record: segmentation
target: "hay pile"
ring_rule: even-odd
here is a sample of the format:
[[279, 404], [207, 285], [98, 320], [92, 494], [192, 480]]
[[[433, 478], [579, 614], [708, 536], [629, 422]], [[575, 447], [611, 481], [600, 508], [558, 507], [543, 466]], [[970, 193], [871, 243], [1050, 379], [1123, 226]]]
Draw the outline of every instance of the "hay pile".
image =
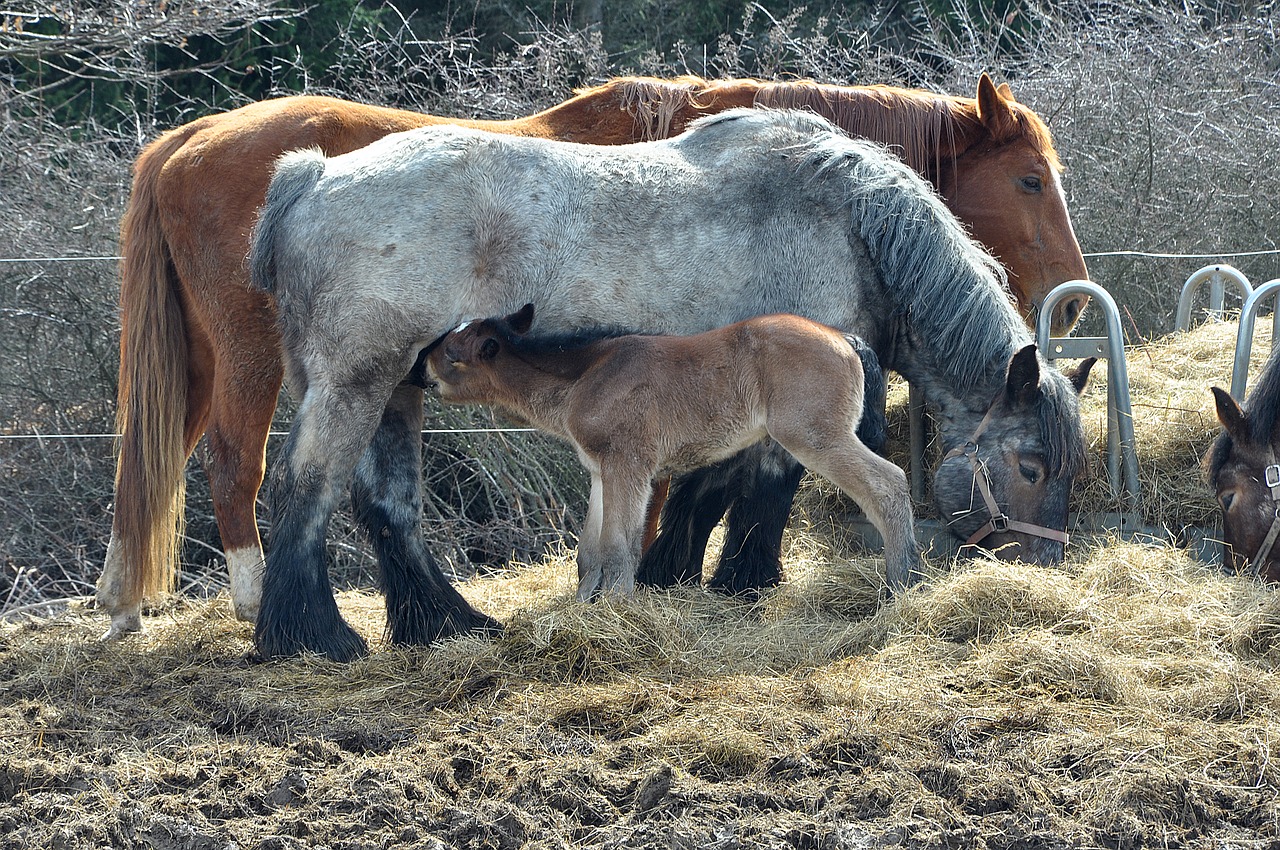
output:
[[[467, 597], [508, 624], [497, 640], [461, 639], [418, 651], [377, 647], [370, 658], [343, 667], [312, 658], [248, 664], [250, 629], [229, 619], [227, 602], [172, 602], [152, 614], [149, 632], [116, 647], [98, 645], [102, 616], [77, 609], [56, 618], [0, 626], [0, 847], [329, 848], [442, 847], [825, 848], [909, 847], [1262, 846], [1280, 839], [1280, 606], [1275, 591], [1200, 567], [1175, 550], [1115, 544], [1078, 554], [1060, 570], [980, 561], [942, 569], [928, 584], [878, 610], [879, 559], [837, 557], [822, 537], [800, 532], [786, 555], [788, 582], [753, 606], [690, 590], [582, 606], [571, 599], [574, 568], [564, 552], [540, 565], [464, 584]], [[354, 626], [376, 643], [383, 622], [377, 597], [347, 592], [339, 602]]]

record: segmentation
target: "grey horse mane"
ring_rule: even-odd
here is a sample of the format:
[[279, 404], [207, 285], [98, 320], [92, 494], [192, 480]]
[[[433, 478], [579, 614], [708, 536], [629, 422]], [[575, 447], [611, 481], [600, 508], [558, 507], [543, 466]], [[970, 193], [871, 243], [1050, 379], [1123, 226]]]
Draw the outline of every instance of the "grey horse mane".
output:
[[[829, 178], [832, 170], [844, 174], [852, 221], [880, 275], [886, 291], [899, 313], [908, 319], [909, 333], [917, 341], [915, 355], [927, 359], [932, 370], [945, 376], [957, 395], [974, 398], [985, 388], [994, 393], [1002, 386], [1011, 354], [1033, 341], [1022, 319], [1013, 308], [1003, 268], [965, 233], [964, 229], [925, 180], [876, 143], [847, 137], [823, 118], [806, 112], [786, 111], [784, 122], [811, 136], [794, 150], [799, 171], [815, 178]], [[1048, 468], [1053, 474], [1078, 472], [1084, 465], [1084, 442], [1078, 416], [1075, 390], [1062, 374], [1043, 364], [1036, 414]], [[742, 118], [755, 110], [732, 110], [698, 120], [690, 129]]]

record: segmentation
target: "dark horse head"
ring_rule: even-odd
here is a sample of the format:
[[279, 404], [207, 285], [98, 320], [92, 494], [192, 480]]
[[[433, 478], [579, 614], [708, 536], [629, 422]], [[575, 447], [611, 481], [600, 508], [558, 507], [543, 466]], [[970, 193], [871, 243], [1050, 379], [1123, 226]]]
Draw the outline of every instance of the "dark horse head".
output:
[[1032, 344], [1017, 351], [1010, 359], [1003, 384], [984, 413], [971, 409], [969, 421], [978, 416], [977, 425], [966, 435], [967, 426], [953, 420], [942, 424], [944, 459], [933, 481], [935, 505], [952, 532], [969, 544], [991, 551], [1003, 558], [1046, 564], [1060, 562], [1064, 556], [1069, 490], [1083, 465], [1084, 449], [1076, 398], [1083, 389], [1095, 360], [1090, 358], [1065, 375], [1045, 365]]
[[1224, 565], [1235, 572], [1250, 571], [1269, 581], [1280, 581], [1280, 546], [1275, 545], [1280, 525], [1280, 465], [1277, 460], [1277, 447], [1280, 441], [1280, 348], [1276, 348], [1268, 360], [1261, 378], [1242, 408], [1226, 391], [1212, 386], [1218, 418], [1224, 429], [1205, 456], [1205, 468], [1210, 486], [1214, 489], [1223, 513]]

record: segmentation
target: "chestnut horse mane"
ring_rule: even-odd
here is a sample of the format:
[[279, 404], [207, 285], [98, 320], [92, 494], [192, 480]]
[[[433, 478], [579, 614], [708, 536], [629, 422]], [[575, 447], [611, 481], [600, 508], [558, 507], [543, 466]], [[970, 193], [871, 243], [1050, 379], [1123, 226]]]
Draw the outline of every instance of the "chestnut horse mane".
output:
[[[885, 145], [921, 175], [938, 175], [943, 160], [957, 157], [967, 145], [959, 141], [981, 128], [975, 99], [881, 85], [854, 87], [822, 84], [806, 80], [772, 82], [750, 79], [710, 80], [688, 75], [669, 80], [644, 77], [621, 77], [578, 93], [590, 94], [614, 91], [623, 109], [633, 114], [649, 140], [670, 137], [674, 117], [684, 109], [704, 110], [716, 97], [742, 90], [752, 93], [752, 105], [784, 109], [805, 109], [821, 115], [849, 133]], [[1012, 134], [1001, 142], [1023, 137], [1044, 155], [1053, 168], [1062, 170], [1047, 125], [1031, 110], [1011, 99], [1006, 101], [1014, 118]]]

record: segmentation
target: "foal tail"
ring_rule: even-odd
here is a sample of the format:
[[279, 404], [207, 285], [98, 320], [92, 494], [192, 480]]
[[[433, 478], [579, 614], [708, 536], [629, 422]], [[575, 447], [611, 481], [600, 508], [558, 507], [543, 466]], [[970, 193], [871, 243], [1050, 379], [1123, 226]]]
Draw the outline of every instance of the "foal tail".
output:
[[185, 490], [184, 468], [188, 452], [184, 433], [188, 412], [188, 338], [179, 285], [160, 217], [158, 184], [162, 167], [185, 142], [187, 134], [177, 130], [150, 144], [136, 160], [132, 190], [121, 224], [120, 309], [122, 328], [117, 404], [117, 432], [122, 435], [118, 446], [113, 537], [119, 548], [114, 593], [119, 600], [137, 600], [173, 588]]

